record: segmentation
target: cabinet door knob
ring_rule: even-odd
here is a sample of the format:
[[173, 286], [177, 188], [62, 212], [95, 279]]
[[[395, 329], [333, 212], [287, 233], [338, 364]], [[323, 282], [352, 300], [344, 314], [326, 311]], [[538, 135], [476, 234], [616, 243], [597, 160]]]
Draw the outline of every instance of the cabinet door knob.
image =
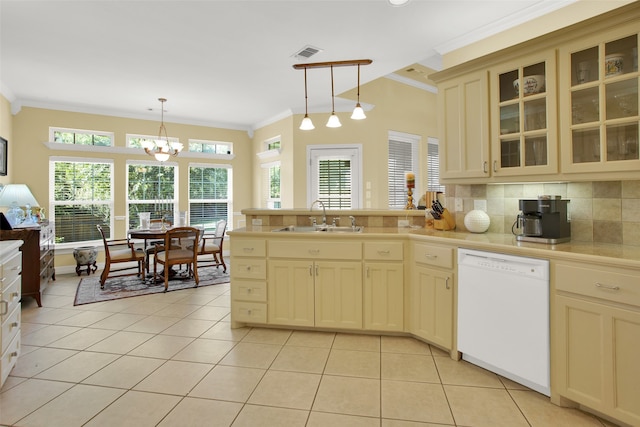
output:
[[445, 280], [445, 287], [446, 289], [450, 289], [449, 282], [449, 278], [448, 276]]
[[493, 172], [497, 172], [497, 160], [494, 160], [493, 165]]
[[487, 161], [484, 161], [483, 164], [483, 173], [487, 173], [488, 172], [487, 169]]

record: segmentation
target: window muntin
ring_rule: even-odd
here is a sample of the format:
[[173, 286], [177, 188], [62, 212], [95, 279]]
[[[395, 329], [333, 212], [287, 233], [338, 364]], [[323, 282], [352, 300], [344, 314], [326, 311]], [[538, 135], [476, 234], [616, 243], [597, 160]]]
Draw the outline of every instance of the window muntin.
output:
[[222, 219], [227, 221], [228, 229], [231, 229], [231, 222], [228, 214], [232, 211], [232, 202], [230, 194], [232, 175], [232, 169], [226, 165], [219, 165], [215, 166], [207, 165], [190, 165], [189, 170], [189, 221], [191, 226], [201, 226], [207, 229], [214, 229], [217, 221]]
[[233, 150], [233, 143], [229, 142], [213, 141], [201, 140], [189, 139], [188, 146], [188, 151], [193, 152], [216, 154], [232, 154]]
[[139, 212], [151, 212], [151, 219], [159, 219], [163, 218], [173, 223], [177, 204], [177, 166], [164, 163], [160, 165], [141, 162], [127, 163], [127, 215], [129, 228], [136, 228], [140, 225]]
[[[388, 143], [388, 201], [390, 209], [403, 209], [407, 203], [407, 190], [406, 185], [405, 172], [410, 171], [414, 172], [416, 185], [418, 187], [420, 181], [418, 178], [419, 173], [418, 154], [419, 138], [411, 135], [405, 134], [390, 133]], [[416, 188], [413, 191], [416, 195], [420, 190]]]
[[111, 229], [113, 213], [113, 165], [111, 161], [84, 159], [51, 158], [49, 166], [50, 170], [50, 205], [49, 212], [50, 219], [55, 225], [55, 243], [61, 245], [82, 242], [89, 242], [102, 239], [96, 225], [101, 224], [107, 235], [111, 237]]
[[50, 140], [57, 143], [76, 145], [103, 146], [113, 146], [114, 134], [110, 132], [94, 131], [88, 130], [61, 128], [50, 128]]

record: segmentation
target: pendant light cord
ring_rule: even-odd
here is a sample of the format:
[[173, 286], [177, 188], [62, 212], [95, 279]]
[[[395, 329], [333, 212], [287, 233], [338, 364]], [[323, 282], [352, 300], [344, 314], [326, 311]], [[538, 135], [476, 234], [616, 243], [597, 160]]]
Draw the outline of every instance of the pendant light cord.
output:
[[[334, 86], [333, 69], [333, 65], [331, 65], [330, 70], [331, 68], [331, 73], [332, 99], [332, 114], [336, 113], [335, 112], [334, 101]], [[305, 71], [306, 73], [306, 68]]]
[[305, 67], [304, 72], [305, 91], [305, 117], [309, 116], [308, 115], [308, 109], [307, 84], [307, 70]]

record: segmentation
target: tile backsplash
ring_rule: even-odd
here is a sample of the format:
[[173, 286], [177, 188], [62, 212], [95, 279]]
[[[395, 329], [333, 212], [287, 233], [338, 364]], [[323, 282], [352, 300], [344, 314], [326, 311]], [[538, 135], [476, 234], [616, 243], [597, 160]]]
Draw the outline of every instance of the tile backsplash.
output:
[[450, 185], [446, 187], [446, 200], [448, 208], [455, 206], [455, 198], [463, 199], [464, 212], [456, 212], [456, 222], [459, 229], [464, 229], [464, 215], [474, 209], [474, 200], [487, 200], [487, 212], [491, 219], [490, 232], [510, 233], [519, 211], [518, 204], [519, 199], [534, 199], [541, 195], [557, 195], [570, 200], [571, 224], [572, 240], [577, 241], [620, 244], [640, 246], [640, 179], [629, 181], [607, 181], [556, 183], [512, 184], [462, 185]]

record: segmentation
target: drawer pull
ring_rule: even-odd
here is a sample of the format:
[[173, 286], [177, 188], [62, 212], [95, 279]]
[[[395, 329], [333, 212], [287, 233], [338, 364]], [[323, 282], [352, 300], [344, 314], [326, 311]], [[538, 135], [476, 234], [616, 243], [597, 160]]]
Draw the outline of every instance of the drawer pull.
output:
[[445, 287], [446, 289], [450, 289], [449, 282], [449, 278], [448, 276], [445, 280]]
[[252, 292], [252, 288], [247, 288], [247, 294], [251, 294]]
[[13, 352], [12, 352], [9, 354], [10, 358], [18, 357], [18, 353], [19, 352], [15, 351]]
[[8, 302], [4, 300], [0, 300], [0, 315], [4, 315], [8, 313]]
[[318, 255], [320, 253], [320, 249], [309, 249], [309, 251], [308, 252], [313, 255]]
[[10, 329], [14, 328], [19, 326], [19, 323], [17, 322], [12, 322], [10, 325]]
[[252, 247], [244, 247], [243, 250], [245, 252], [253, 252], [254, 248]]
[[608, 285], [597, 282], [595, 284], [596, 287], [611, 290], [616, 291], [620, 290], [620, 287], [615, 285]]
[[250, 316], [252, 315], [252, 310], [250, 309], [247, 310], [247, 315]]
[[487, 161], [484, 161], [483, 164], [483, 173], [487, 173]]
[[382, 255], [386, 255], [390, 254], [390, 250], [377, 250], [378, 254]]
[[439, 256], [432, 254], [425, 254], [425, 257], [431, 259], [435, 259]]
[[247, 267], [246, 265], [246, 271], [251, 271], [252, 267], [253, 266], [248, 265]]

